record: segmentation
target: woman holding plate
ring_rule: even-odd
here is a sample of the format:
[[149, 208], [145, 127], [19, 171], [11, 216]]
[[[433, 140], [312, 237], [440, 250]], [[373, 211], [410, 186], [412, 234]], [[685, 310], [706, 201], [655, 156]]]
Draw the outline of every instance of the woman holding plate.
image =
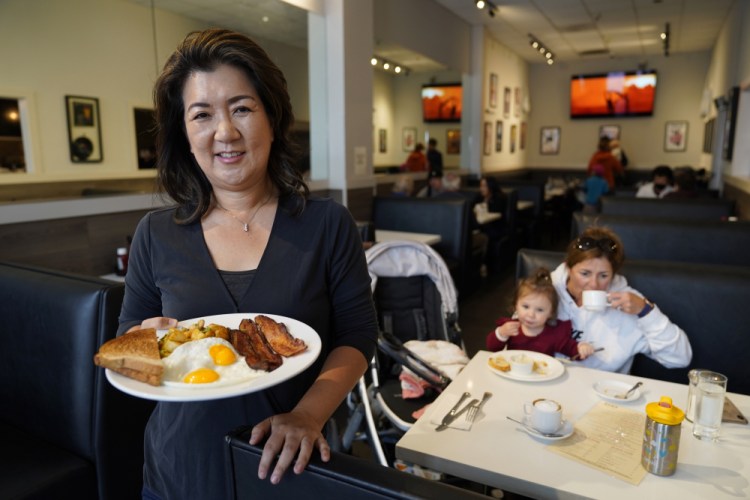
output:
[[212, 29], [189, 34], [168, 60], [155, 85], [154, 94], [158, 132], [158, 181], [176, 205], [148, 213], [140, 222], [133, 238], [119, 332], [142, 328], [166, 328], [182, 320], [227, 313], [263, 313], [290, 317], [309, 325], [322, 339], [321, 355], [311, 367], [287, 381], [260, 392], [232, 398], [190, 403], [158, 403], [145, 431], [144, 499], [228, 498], [224, 435], [241, 425], [252, 424], [251, 444], [266, 442], [257, 475], [276, 484], [289, 467], [299, 475], [315, 451], [328, 461], [330, 450], [321, 429], [363, 373], [375, 350], [377, 326], [366, 264], [357, 228], [348, 210], [331, 200], [312, 198], [294, 163], [294, 149], [290, 136], [293, 115], [284, 75], [257, 44], [243, 35], [225, 30]]
[[[603, 370], [629, 373], [635, 354], [642, 353], [669, 368], [688, 366], [692, 357], [692, 350], [686, 334], [652, 303], [636, 290], [628, 286], [626, 278], [618, 274], [624, 260], [624, 249], [618, 236], [607, 228], [591, 226], [569, 244], [565, 260], [550, 274], [559, 297], [558, 310], [558, 319], [572, 321], [574, 338], [580, 342], [587, 342], [602, 350], [582, 361], [582, 365]], [[583, 303], [583, 292], [589, 290], [606, 291], [608, 306], [600, 310], [587, 310]]]

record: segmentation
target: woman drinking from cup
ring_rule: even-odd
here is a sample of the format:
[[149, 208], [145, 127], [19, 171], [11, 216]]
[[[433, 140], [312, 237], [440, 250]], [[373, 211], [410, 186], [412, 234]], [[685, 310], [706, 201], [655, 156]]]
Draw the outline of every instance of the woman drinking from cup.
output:
[[[583, 365], [591, 368], [628, 373], [636, 354], [642, 353], [669, 368], [688, 366], [692, 357], [692, 351], [686, 334], [652, 303], [639, 292], [628, 286], [626, 279], [618, 273], [624, 261], [624, 249], [617, 235], [609, 229], [600, 227], [589, 227], [576, 239], [569, 244], [565, 260], [552, 274], [552, 281], [559, 295], [558, 320], [572, 320], [574, 338], [580, 342], [587, 342], [602, 350], [582, 361]], [[584, 301], [584, 291], [591, 290], [606, 291], [607, 308], [594, 303], [590, 309]]]

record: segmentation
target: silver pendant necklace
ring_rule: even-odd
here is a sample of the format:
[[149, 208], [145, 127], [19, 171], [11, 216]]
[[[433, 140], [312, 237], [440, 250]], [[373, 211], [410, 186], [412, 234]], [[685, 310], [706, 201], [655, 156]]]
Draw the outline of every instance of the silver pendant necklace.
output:
[[242, 224], [244, 232], [249, 232], [250, 225], [258, 213], [260, 209], [268, 203], [272, 197], [272, 194], [269, 194], [265, 201], [258, 206], [253, 213], [249, 220], [246, 222], [237, 217], [228, 210], [219, 204], [218, 201], [215, 201], [217, 207], [226, 212], [229, 216], [233, 218]]

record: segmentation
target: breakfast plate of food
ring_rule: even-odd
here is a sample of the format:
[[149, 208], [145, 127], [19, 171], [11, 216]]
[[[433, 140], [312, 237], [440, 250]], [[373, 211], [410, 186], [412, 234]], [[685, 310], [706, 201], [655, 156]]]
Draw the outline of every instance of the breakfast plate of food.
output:
[[104, 367], [107, 380], [118, 389], [133, 396], [157, 401], [184, 402], [212, 400], [238, 396], [265, 389], [286, 381], [308, 368], [320, 355], [321, 341], [317, 333], [309, 326], [292, 318], [271, 314], [237, 313], [194, 318], [179, 322], [176, 327], [164, 330], [144, 329], [125, 333], [103, 344], [94, 358], [95, 364]]
[[565, 371], [563, 364], [558, 360], [545, 354], [532, 351], [520, 350], [505, 350], [491, 355], [488, 360], [488, 368], [494, 373], [502, 377], [514, 380], [528, 382], [541, 382], [555, 379], [563, 375]]

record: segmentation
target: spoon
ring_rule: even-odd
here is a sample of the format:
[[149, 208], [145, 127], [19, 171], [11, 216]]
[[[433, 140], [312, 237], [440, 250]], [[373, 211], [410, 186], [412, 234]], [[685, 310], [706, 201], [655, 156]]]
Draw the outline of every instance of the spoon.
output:
[[643, 384], [639, 381], [625, 393], [620, 395], [614, 395], [614, 398], [619, 399], [627, 399], [630, 395], [630, 394]]
[[525, 428], [532, 432], [532, 434], [538, 435], [550, 438], [563, 437], [563, 434], [557, 433], [548, 433], [540, 431], [532, 427], [525, 423], [508, 416], [506, 416], [507, 419], [517, 423], [521, 425]]

